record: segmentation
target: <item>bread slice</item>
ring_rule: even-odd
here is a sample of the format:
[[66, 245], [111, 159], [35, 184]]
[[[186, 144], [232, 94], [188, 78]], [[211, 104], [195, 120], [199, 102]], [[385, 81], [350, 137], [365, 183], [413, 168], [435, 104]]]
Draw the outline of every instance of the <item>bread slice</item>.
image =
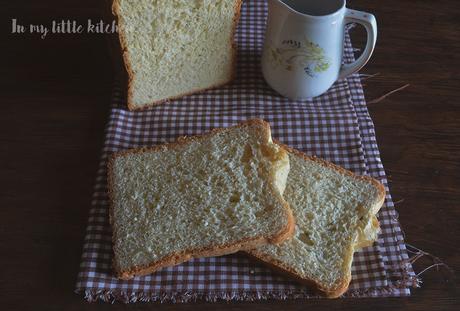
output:
[[351, 279], [351, 266], [354, 252], [357, 248], [370, 245], [377, 237], [379, 225], [375, 215], [383, 204], [385, 193], [383, 185], [369, 177], [359, 177], [348, 171], [333, 164], [317, 158], [308, 156], [296, 150], [284, 147], [289, 152], [290, 162], [290, 170], [284, 196], [292, 208], [296, 221], [296, 230], [293, 238], [278, 245], [264, 245], [247, 253], [253, 257], [262, 261], [272, 267], [293, 277], [303, 283], [311, 285], [324, 295], [331, 298], [338, 297], [347, 290]]
[[216, 130], [202, 136], [182, 138], [175, 143], [115, 153], [109, 160], [108, 173], [111, 223], [113, 231], [114, 267], [118, 277], [125, 279], [153, 272], [163, 267], [175, 265], [195, 257], [214, 256], [232, 253], [242, 249], [249, 249], [268, 243], [279, 243], [292, 236], [295, 227], [292, 212], [282, 196], [289, 169], [289, 157], [284, 149], [272, 142], [269, 124], [261, 120], [251, 120], [234, 127]]
[[236, 65], [236, 50], [233, 39], [240, 12], [242, 0], [176, 0], [172, 1], [158, 0], [114, 0], [112, 10], [118, 21], [119, 35], [126, 69], [129, 76], [128, 89], [128, 106], [130, 110], [142, 109], [162, 102], [196, 92], [223, 85], [231, 81], [234, 76]]

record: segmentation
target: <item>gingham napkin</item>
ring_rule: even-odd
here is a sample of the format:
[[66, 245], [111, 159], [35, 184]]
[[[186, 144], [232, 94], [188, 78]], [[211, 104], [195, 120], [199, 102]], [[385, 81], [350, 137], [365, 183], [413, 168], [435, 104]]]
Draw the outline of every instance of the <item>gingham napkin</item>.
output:
[[[239, 52], [237, 78], [231, 85], [164, 104], [143, 112], [127, 112], [120, 87], [116, 86], [100, 165], [89, 219], [76, 291], [83, 294], [88, 301], [98, 300], [131, 302], [142, 301], [168, 301], [177, 302], [196, 301], [278, 299], [305, 298], [314, 297], [310, 289], [275, 273], [261, 264], [251, 261], [242, 254], [196, 259], [177, 266], [163, 269], [149, 276], [137, 277], [129, 281], [118, 280], [113, 275], [111, 264], [112, 257], [111, 230], [108, 220], [108, 211], [106, 173], [106, 162], [109, 154], [119, 150], [174, 141], [179, 136], [203, 133], [213, 128], [230, 126], [249, 118], [262, 118], [271, 123], [273, 136], [283, 143], [312, 155], [317, 155], [362, 175], [370, 175], [380, 180], [387, 186], [384, 170], [380, 160], [372, 121], [369, 116], [358, 74], [338, 82], [325, 94], [313, 100], [302, 102], [294, 102], [279, 96], [265, 84], [259, 67], [267, 10], [265, 1], [261, 0], [244, 1], [237, 37]], [[391, 196], [387, 193], [387, 199], [378, 216], [382, 231], [375, 246], [366, 248], [355, 254], [352, 270], [352, 282], [349, 290], [344, 296], [368, 297], [385, 296], [407, 296], [417, 280], [410, 264]], [[351, 45], [347, 36], [345, 59], [349, 62], [354, 59]]]

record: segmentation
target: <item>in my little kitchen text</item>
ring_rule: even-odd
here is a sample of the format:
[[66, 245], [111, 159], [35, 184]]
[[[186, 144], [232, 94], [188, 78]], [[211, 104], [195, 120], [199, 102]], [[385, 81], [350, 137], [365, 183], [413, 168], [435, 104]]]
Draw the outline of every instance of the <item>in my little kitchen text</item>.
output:
[[101, 20], [95, 21], [88, 19], [85, 25], [74, 20], [53, 20], [48, 25], [42, 24], [23, 24], [14, 17], [11, 21], [11, 33], [14, 34], [27, 34], [26, 33], [39, 35], [41, 39], [45, 39], [50, 34], [81, 34], [85, 33], [92, 34], [109, 34], [118, 32], [117, 26], [115, 21], [108, 23]]

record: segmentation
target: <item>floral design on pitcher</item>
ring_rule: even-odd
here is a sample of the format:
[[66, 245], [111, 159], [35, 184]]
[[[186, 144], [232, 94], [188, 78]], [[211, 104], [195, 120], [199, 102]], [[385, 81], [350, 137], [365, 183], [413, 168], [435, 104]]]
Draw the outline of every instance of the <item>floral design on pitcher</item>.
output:
[[301, 68], [309, 77], [314, 77], [319, 73], [326, 71], [331, 65], [330, 60], [325, 55], [325, 51], [317, 44], [305, 38], [303, 42], [295, 40], [283, 40], [280, 47], [274, 48], [272, 43], [270, 46], [270, 60], [273, 66], [283, 66], [286, 70], [291, 71], [295, 68]]

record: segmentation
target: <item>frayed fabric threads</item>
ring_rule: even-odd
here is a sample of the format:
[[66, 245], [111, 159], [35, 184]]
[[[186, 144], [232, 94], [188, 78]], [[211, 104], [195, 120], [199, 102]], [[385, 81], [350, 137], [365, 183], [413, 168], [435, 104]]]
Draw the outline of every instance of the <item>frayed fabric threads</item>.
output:
[[413, 255], [410, 259], [410, 264], [413, 264], [420, 259], [424, 257], [429, 258], [432, 262], [432, 264], [426, 267], [415, 275], [418, 277], [420, 283], [422, 283], [421, 275], [430, 270], [436, 268], [437, 271], [440, 271], [440, 268], [444, 268], [448, 273], [450, 278], [455, 276], [454, 270], [439, 258], [410, 244], [406, 243], [407, 251]]
[[[100, 290], [84, 290], [84, 297], [90, 304], [99, 301], [110, 303], [122, 303], [127, 304], [143, 302], [146, 303], [150, 302], [159, 303], [182, 303], [205, 302], [215, 303], [218, 302], [247, 302], [277, 300], [296, 300], [307, 299], [305, 293], [292, 291], [282, 292], [253, 292], [229, 291], [200, 293], [193, 291], [158, 293], [135, 292]], [[399, 288], [395, 286], [390, 286], [383, 288], [372, 288], [360, 290], [350, 290], [341, 297], [346, 298], [378, 297], [391, 297], [400, 296]], [[314, 295], [307, 298], [327, 299], [318, 295]], [[76, 291], [79, 295], [82, 291]]]

